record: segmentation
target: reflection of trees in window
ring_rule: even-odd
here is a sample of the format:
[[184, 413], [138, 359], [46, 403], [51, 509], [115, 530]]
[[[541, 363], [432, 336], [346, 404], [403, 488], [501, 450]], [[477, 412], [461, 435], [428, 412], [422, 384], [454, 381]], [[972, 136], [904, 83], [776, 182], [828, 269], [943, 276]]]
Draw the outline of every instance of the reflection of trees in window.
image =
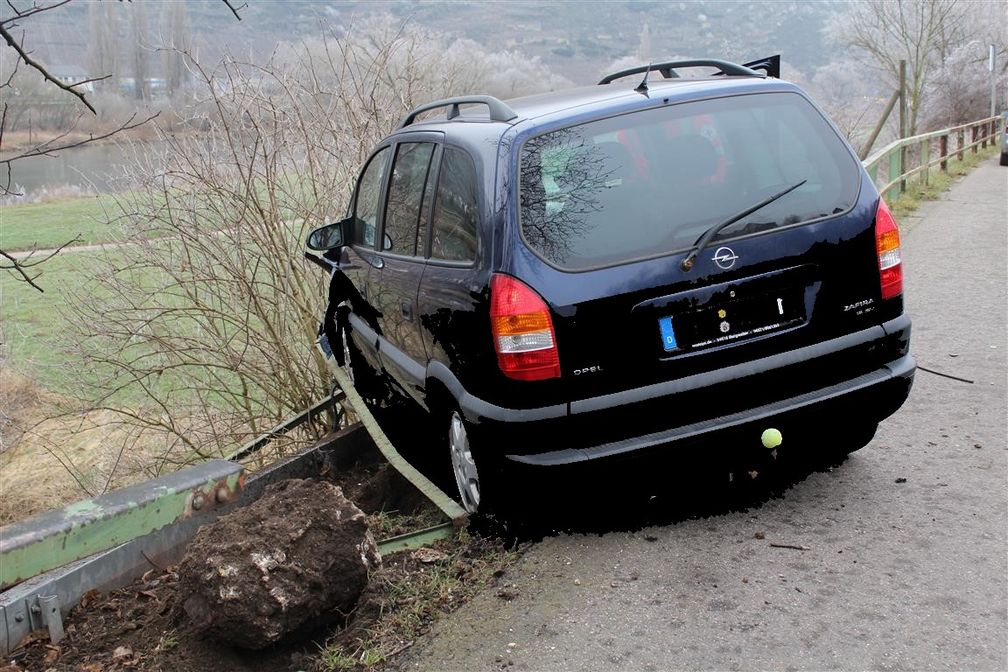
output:
[[521, 222], [523, 233], [530, 244], [552, 261], [562, 265], [572, 253], [572, 245], [601, 223], [591, 217], [602, 211], [610, 199], [607, 194], [604, 204], [601, 195], [603, 190], [628, 184], [632, 166], [628, 155], [622, 158], [618, 153], [623, 148], [616, 142], [596, 144], [576, 129], [565, 129], [531, 139], [523, 147], [520, 170]]
[[475, 259], [477, 248], [478, 201], [475, 168], [471, 158], [465, 152], [446, 146], [439, 178], [433, 225], [433, 234], [431, 248], [431, 257], [440, 259], [460, 261], [471, 261]]
[[428, 169], [434, 146], [432, 143], [403, 143], [398, 148], [389, 189], [384, 230], [392, 241], [391, 252], [408, 255], [415, 255], [416, 234], [424, 187], [426, 182]]

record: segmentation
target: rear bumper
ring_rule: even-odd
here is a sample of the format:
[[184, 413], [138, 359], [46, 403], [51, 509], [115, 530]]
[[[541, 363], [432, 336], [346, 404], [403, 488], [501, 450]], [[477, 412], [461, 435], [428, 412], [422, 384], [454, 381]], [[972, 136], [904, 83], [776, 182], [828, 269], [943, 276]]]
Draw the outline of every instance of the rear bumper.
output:
[[765, 428], [772, 417], [775, 424], [830, 415], [839, 425], [855, 419], [875, 423], [892, 414], [903, 404], [911, 388], [916, 366], [909, 353], [910, 321], [906, 314], [886, 323], [809, 346], [714, 371], [593, 398], [538, 409], [505, 409], [463, 393], [456, 399], [477, 434], [499, 454], [516, 463], [544, 466], [576, 463], [619, 455], [685, 440], [698, 440], [721, 432], [744, 429], [749, 423]]
[[892, 414], [904, 403], [911, 388], [916, 366], [910, 354], [871, 372], [846, 381], [793, 397], [757, 406], [735, 413], [639, 436], [582, 448], [567, 448], [532, 454], [507, 454], [507, 460], [530, 465], [549, 466], [569, 464], [610, 457], [732, 430], [743, 430], [748, 425], [754, 425], [754, 437], [772, 421], [775, 425], [806, 424], [817, 419], [831, 418], [839, 427], [858, 420], [877, 422]]

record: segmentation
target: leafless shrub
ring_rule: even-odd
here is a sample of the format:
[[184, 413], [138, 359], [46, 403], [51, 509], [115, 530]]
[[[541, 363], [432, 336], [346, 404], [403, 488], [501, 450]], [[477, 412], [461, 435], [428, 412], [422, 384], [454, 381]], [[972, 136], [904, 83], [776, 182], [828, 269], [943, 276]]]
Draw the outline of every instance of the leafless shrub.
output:
[[[129, 174], [132, 189], [118, 196], [108, 222], [124, 228], [122, 245], [106, 252], [95, 287], [64, 289], [72, 294], [68, 334], [88, 369], [102, 374], [95, 408], [107, 426], [119, 425], [117, 454], [105, 463], [104, 484], [117, 484], [116, 471], [128, 468], [152, 475], [204, 458], [222, 456], [329, 393], [330, 383], [322, 358], [313, 348], [326, 278], [301, 258], [306, 231], [342, 216], [357, 171], [372, 146], [413, 106], [437, 96], [488, 90], [506, 95], [545, 88], [560, 81], [528, 58], [490, 54], [432, 33], [409, 31], [383, 20], [297, 44], [282, 45], [264, 65], [229, 59], [210, 69], [186, 54], [186, 60], [199, 89], [180, 126], [199, 132], [176, 133], [159, 124], [162, 153], [138, 152]], [[272, 447], [273, 454], [295, 448], [325, 430], [319, 423]], [[95, 398], [94, 390], [82, 390], [83, 397]]]

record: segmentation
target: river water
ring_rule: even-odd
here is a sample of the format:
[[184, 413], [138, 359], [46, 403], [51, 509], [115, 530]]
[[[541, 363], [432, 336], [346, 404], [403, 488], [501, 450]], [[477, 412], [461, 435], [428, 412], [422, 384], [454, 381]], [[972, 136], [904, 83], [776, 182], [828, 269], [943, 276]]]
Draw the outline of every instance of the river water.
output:
[[149, 156], [160, 149], [160, 143], [106, 143], [88, 145], [79, 148], [62, 151], [53, 156], [41, 156], [19, 159], [11, 164], [12, 189], [24, 194], [24, 199], [30, 201], [55, 192], [70, 195], [76, 192], [85, 193], [111, 193], [123, 187], [123, 168], [133, 162], [138, 153]]

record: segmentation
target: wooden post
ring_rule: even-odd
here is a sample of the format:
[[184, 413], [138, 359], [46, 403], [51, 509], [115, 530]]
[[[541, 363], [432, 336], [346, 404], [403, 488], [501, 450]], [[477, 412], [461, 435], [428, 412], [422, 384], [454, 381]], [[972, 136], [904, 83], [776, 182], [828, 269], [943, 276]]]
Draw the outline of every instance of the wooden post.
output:
[[924, 140], [921, 144], [921, 165], [923, 168], [920, 180], [921, 184], [927, 185], [929, 182], [929, 168], [930, 140]]
[[879, 120], [866, 141], [860, 152], [859, 157], [863, 162], [866, 159], [893, 109], [900, 98], [900, 92], [897, 88], [893, 93], [888, 102]]
[[[899, 136], [901, 140], [907, 138], [907, 112], [906, 89], [906, 60], [901, 60], [899, 64], [900, 115], [899, 118]], [[901, 175], [906, 164], [906, 148], [902, 146], [899, 148], [900, 164], [900, 173]], [[899, 192], [902, 193], [906, 191], [906, 180], [901, 180], [899, 186]]]
[[941, 158], [940, 167], [941, 171], [947, 172], [948, 141], [948, 135], [946, 134], [939, 137], [939, 149]]
[[972, 153], [977, 154], [978, 150], [977, 146], [979, 126], [974, 125], [971, 130], [971, 149]]
[[964, 130], [960, 128], [957, 133], [958, 145], [957, 157], [959, 161], [962, 161], [964, 157], [964, 151], [965, 141]]

